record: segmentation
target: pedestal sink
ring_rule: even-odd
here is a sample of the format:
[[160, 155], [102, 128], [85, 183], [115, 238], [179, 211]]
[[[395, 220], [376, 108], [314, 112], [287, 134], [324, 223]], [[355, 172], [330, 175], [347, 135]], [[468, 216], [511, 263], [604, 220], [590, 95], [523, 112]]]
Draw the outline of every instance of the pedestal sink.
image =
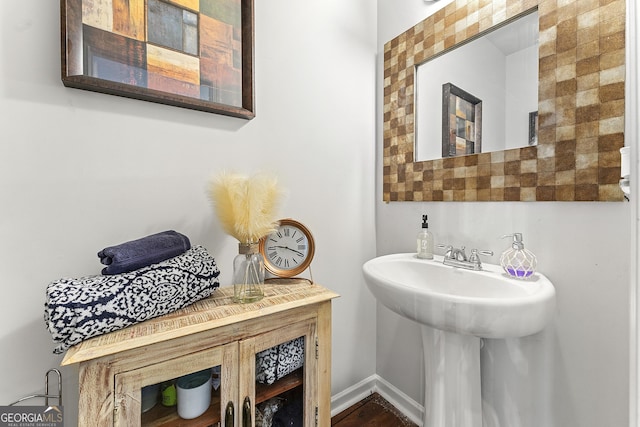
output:
[[402, 316], [420, 323], [425, 354], [425, 395], [423, 427], [482, 427], [482, 408], [480, 374], [480, 350], [481, 338], [507, 338], [528, 336], [542, 331], [551, 319], [555, 308], [555, 290], [552, 284], [544, 275], [536, 273], [527, 280], [512, 279], [497, 265], [483, 264], [483, 271], [475, 271], [443, 265], [443, 257], [426, 260], [416, 258], [415, 254], [394, 254], [375, 258], [363, 264], [363, 272], [368, 287], [380, 303]]

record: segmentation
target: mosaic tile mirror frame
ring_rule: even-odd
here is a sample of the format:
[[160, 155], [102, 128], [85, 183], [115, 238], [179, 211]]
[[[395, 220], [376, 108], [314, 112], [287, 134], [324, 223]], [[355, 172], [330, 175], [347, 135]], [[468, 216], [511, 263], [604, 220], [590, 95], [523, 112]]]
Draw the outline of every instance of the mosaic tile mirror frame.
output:
[[[384, 45], [383, 201], [622, 201], [624, 196], [618, 185], [620, 177], [620, 150], [624, 145], [625, 62], [625, 0], [456, 0]], [[538, 145], [495, 152], [414, 162], [415, 127], [415, 66], [452, 48], [460, 42], [480, 35], [495, 26], [531, 11], [537, 8], [539, 15]]]

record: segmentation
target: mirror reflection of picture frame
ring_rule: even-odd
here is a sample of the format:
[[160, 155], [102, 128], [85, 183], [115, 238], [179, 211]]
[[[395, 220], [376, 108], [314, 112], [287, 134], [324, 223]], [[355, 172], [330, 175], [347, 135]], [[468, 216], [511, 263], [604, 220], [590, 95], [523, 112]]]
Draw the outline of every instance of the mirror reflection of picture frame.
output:
[[451, 83], [444, 83], [442, 89], [442, 157], [452, 157], [480, 153], [482, 146], [482, 100], [476, 97]]
[[538, 139], [538, 111], [534, 111], [529, 113], [529, 139], [528, 137], [529, 145], [532, 146], [537, 145]]

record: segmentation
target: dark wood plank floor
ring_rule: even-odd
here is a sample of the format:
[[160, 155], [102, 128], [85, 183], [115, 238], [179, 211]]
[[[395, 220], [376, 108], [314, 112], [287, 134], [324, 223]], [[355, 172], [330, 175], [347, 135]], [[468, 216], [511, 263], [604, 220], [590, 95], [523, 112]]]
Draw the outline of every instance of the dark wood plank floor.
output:
[[411, 421], [377, 393], [373, 393], [361, 401], [333, 417], [331, 425], [337, 427], [417, 427], [417, 425]]

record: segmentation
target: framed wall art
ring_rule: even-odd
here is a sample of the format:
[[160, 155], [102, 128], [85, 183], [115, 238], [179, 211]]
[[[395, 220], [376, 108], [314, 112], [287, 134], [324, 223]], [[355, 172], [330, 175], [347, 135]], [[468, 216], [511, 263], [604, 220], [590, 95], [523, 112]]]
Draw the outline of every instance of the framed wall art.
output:
[[254, 106], [253, 69], [254, 27], [253, 0], [61, 0], [62, 81], [65, 86], [248, 119], [255, 117]]

